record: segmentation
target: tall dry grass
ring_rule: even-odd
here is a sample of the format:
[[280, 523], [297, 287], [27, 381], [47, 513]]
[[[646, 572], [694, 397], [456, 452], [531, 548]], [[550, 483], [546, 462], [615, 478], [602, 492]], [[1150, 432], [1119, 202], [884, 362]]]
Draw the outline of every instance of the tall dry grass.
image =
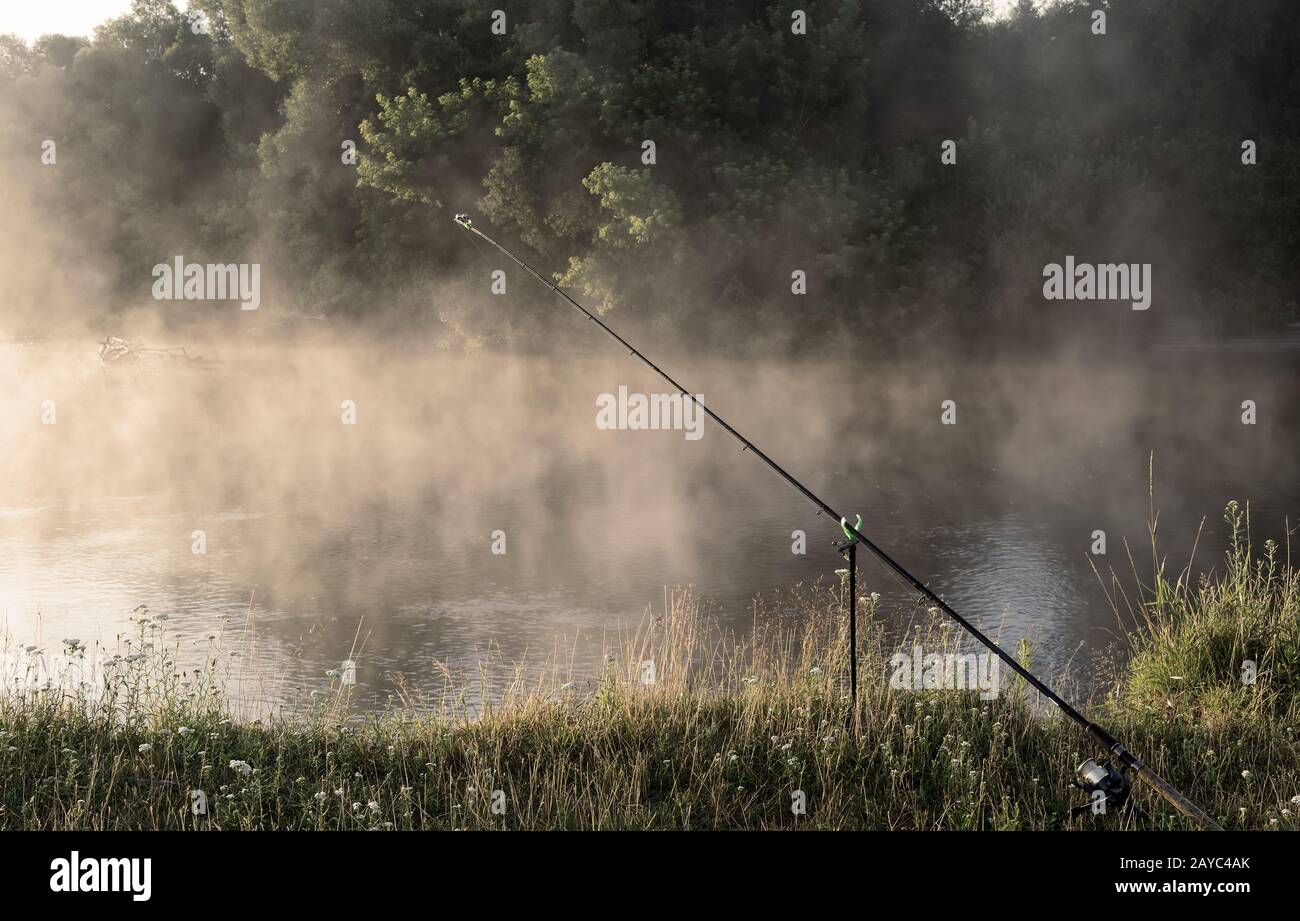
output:
[[[806, 585], [756, 603], [753, 630], [740, 637], [717, 629], [690, 591], [667, 593], [662, 607], [608, 653], [603, 671], [587, 678], [521, 669], [497, 701], [472, 713], [454, 683], [436, 702], [408, 697], [382, 714], [349, 714], [347, 687], [338, 681], [306, 711], [256, 720], [232, 718], [215, 655], [199, 673], [178, 672], [158, 624], [145, 617], [138, 649], [152, 636], [153, 653], [115, 662], [100, 700], [79, 692], [16, 690], [0, 698], [0, 829], [947, 829], [1182, 828], [1185, 821], [1138, 787], [1137, 810], [1116, 816], [1069, 818], [1082, 795], [1068, 784], [1080, 760], [1102, 754], [1082, 731], [1062, 720], [1007, 670], [995, 700], [965, 690], [890, 688], [891, 653], [920, 644], [927, 653], [978, 651], [940, 623], [923, 619], [891, 642], [873, 596], [862, 597], [858, 705], [850, 704], [845, 585]], [[1300, 750], [1295, 731], [1296, 572], [1271, 549], [1254, 560], [1242, 535], [1221, 574], [1198, 583], [1158, 581], [1136, 601], [1147, 620], [1098, 715], [1135, 753], [1229, 828], [1296, 828], [1300, 802]], [[1257, 684], [1242, 688], [1238, 660], [1249, 654], [1260, 664]], [[191, 809], [191, 790], [204, 790], [208, 811], [198, 816]]]

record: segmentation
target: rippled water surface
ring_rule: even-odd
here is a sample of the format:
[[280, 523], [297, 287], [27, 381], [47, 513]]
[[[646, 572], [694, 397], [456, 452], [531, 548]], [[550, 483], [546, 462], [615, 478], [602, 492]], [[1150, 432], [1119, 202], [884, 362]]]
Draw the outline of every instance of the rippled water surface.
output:
[[[326, 671], [354, 656], [363, 706], [379, 706], [398, 686], [433, 691], [443, 686], [438, 663], [471, 675], [484, 652], [535, 663], [556, 655], [579, 672], [595, 670], [601, 646], [663, 603], [664, 587], [694, 584], [726, 626], [747, 630], [754, 594], [834, 575], [836, 528], [715, 427], [695, 442], [678, 431], [602, 431], [594, 424], [599, 393], [658, 390], [654, 377], [626, 358], [571, 354], [527, 359], [312, 346], [208, 353], [203, 361], [100, 368], [92, 343], [5, 346], [0, 353], [0, 614], [9, 644], [54, 646], [67, 637], [114, 646], [138, 604], [167, 616], [166, 632], [189, 659], [219, 642], [255, 680], [240, 691], [278, 704], [327, 685]], [[1197, 563], [1212, 566], [1223, 549], [1222, 505], [1230, 498], [1250, 502], [1257, 536], [1284, 537], [1284, 520], [1297, 518], [1297, 365], [1294, 353], [1210, 356], [1174, 353], [1149, 362], [1048, 361], [997, 366], [898, 362], [872, 366], [664, 359], [680, 380], [838, 509], [863, 515], [866, 533], [1010, 647], [1028, 635], [1049, 672], [1112, 643], [1118, 624], [1088, 558], [1094, 530], [1106, 531], [1109, 553], [1092, 561], [1134, 583], [1123, 541], [1132, 544], [1139, 574], [1148, 573], [1148, 459], [1154, 450], [1160, 534], [1174, 564], [1186, 563], [1203, 516]], [[901, 604], [906, 594], [875, 564], [864, 564], [864, 585]], [[940, 403], [955, 400], [957, 424], [941, 425]], [[1242, 425], [1241, 402], [1257, 403], [1258, 424]], [[795, 529], [808, 533], [807, 554], [790, 552]], [[347, 400], [356, 403], [357, 425], [340, 422]], [[497, 529], [506, 532], [506, 554], [490, 552]], [[206, 554], [193, 553], [196, 531], [205, 533]]]

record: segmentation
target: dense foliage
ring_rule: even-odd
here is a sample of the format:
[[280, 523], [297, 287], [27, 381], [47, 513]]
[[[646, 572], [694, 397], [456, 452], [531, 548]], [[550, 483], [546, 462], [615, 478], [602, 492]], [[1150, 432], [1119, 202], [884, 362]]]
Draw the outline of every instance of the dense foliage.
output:
[[[901, 338], [941, 331], [1006, 339], [1041, 321], [1098, 327], [1121, 339], [1192, 320], [1224, 336], [1268, 333], [1300, 318], [1300, 6], [1289, 0], [1064, 0], [992, 20], [975, 0], [546, 0], [503, 6], [504, 34], [494, 32], [494, 5], [455, 0], [195, 0], [196, 21], [164, 0], [137, 0], [130, 14], [102, 25], [91, 40], [48, 35], [32, 44], [0, 37], [1, 165], [13, 236], [52, 224], [77, 235], [76, 256], [100, 267], [99, 309], [111, 310], [148, 301], [151, 266], [179, 254], [201, 261], [260, 261], [269, 308], [377, 319], [402, 329], [414, 318], [439, 323], [450, 341], [530, 341], [555, 315], [536, 309], [541, 295], [512, 274], [508, 299], [490, 297], [487, 266], [449, 217], [464, 209], [625, 325], [643, 323], [666, 337], [714, 343], [731, 334], [814, 348], [843, 336]], [[1149, 316], [1122, 305], [1064, 306], [1041, 299], [1042, 267], [1069, 254], [1087, 262], [1152, 262], [1157, 292]], [[48, 317], [49, 288], [8, 262], [11, 311], [26, 333]], [[58, 141], [55, 172], [38, 160], [44, 138]], [[1092, 8], [1108, 10], [1106, 35], [1093, 34]], [[1243, 140], [1258, 143], [1258, 165], [1241, 164]], [[807, 295], [791, 293], [792, 271], [807, 272]], [[940, 163], [943, 141], [956, 141], [957, 164]], [[795, 10], [806, 11], [806, 35], [793, 30]]]

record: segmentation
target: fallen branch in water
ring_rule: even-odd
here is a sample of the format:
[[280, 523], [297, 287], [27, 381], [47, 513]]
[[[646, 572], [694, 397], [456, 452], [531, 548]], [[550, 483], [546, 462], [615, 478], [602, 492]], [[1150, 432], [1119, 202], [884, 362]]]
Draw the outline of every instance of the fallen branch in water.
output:
[[98, 354], [102, 364], [106, 367], [122, 361], [133, 362], [148, 360], [178, 361], [176, 360], [195, 361], [202, 360], [195, 356], [190, 356], [184, 347], [153, 348], [118, 337], [106, 336], [100, 346]]

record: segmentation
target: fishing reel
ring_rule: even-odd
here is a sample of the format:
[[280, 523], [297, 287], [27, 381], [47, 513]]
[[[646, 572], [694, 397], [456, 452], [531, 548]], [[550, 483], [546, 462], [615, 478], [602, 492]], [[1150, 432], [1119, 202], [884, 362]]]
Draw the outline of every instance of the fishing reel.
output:
[[1073, 785], [1086, 792], [1089, 797], [1089, 802], [1071, 809], [1071, 818], [1090, 812], [1096, 815], [1103, 815], [1111, 811], [1122, 811], [1128, 807], [1131, 788], [1130, 780], [1122, 769], [1118, 769], [1108, 760], [1099, 764], [1092, 759], [1088, 759], [1078, 767], [1079, 780], [1073, 781]]

